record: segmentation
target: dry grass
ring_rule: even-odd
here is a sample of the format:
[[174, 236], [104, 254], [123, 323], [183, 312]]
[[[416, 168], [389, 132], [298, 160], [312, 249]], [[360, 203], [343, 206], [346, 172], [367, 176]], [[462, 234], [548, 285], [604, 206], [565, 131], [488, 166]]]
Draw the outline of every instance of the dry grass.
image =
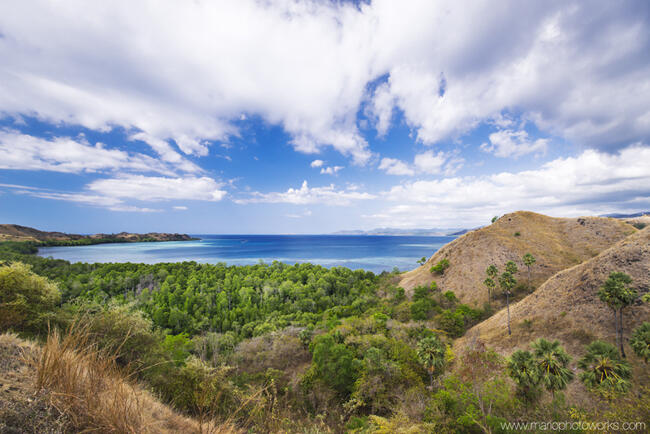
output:
[[85, 331], [77, 329], [62, 335], [57, 331], [51, 332], [41, 351], [40, 357], [36, 362], [36, 389], [47, 391], [51, 399], [52, 405], [69, 418], [70, 423], [76, 431], [89, 431], [107, 433], [164, 433], [181, 432], [196, 433], [200, 432], [221, 433], [238, 432], [232, 424], [201, 423], [181, 415], [159, 402], [139, 386], [131, 381], [125, 373], [116, 366], [115, 357], [98, 350], [95, 346], [90, 344]]
[[[408, 291], [416, 286], [429, 283], [435, 280], [442, 289], [454, 291], [462, 302], [481, 307], [487, 300], [487, 291], [482, 282], [485, 278], [485, 270], [489, 264], [494, 264], [502, 270], [506, 262], [510, 260], [517, 262], [520, 272], [516, 278], [521, 282], [527, 282], [527, 271], [520, 259], [528, 251], [536, 257], [537, 262], [531, 269], [531, 287], [537, 287], [559, 271], [569, 268], [590, 259], [638, 230], [623, 221], [610, 218], [589, 217], [579, 218], [554, 218], [530, 212], [519, 211], [511, 214], [504, 215], [492, 225], [467, 233], [440, 249], [422, 266], [404, 274], [399, 284]], [[442, 276], [433, 276], [429, 271], [430, 267], [445, 257], [451, 264]], [[520, 236], [514, 236], [518, 231]]]

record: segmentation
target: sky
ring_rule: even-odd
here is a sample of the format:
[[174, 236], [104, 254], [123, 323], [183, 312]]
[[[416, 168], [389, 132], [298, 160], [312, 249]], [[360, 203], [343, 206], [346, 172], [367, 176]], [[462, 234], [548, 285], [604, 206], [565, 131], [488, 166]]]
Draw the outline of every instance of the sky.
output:
[[467, 228], [487, 224], [493, 216], [523, 209], [565, 217], [650, 211], [650, 1], [479, 1], [381, 0], [366, 2], [287, 0], [158, 0], [94, 2], [83, 0], [6, 0], [0, 3], [0, 222], [75, 233], [159, 231], [193, 233], [316, 233], [383, 227], [406, 228]]

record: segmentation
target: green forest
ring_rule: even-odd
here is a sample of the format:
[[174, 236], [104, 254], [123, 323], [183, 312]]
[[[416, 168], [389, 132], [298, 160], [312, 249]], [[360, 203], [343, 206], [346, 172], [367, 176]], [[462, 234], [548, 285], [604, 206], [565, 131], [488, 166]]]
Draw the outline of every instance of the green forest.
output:
[[[513, 420], [581, 421], [600, 420], [604, 407], [612, 419], [646, 419], [650, 398], [648, 389], [636, 389], [634, 396], [628, 392], [635, 381], [628, 363], [610, 343], [595, 341], [586, 346], [576, 374], [568, 368], [570, 359], [559, 342], [540, 339], [530, 343], [529, 350], [519, 350], [506, 358], [475, 340], [462, 351], [454, 351], [454, 340], [494, 312], [491, 302], [479, 309], [461, 303], [453, 292], [434, 284], [415, 288], [409, 297], [398, 285], [396, 273], [375, 274], [361, 270], [305, 264], [262, 263], [246, 267], [191, 262], [154, 264], [114, 263], [97, 264], [75, 263], [36, 256], [33, 244], [3, 242], [0, 246], [0, 332], [9, 330], [34, 339], [45, 339], [49, 330], [83, 328], [101, 351], [116, 355], [117, 363], [163, 401], [189, 415], [225, 419], [234, 417], [237, 425], [251, 432], [398, 432], [477, 433], [515, 432], [503, 424]], [[486, 272], [486, 287], [495, 303], [509, 303], [528, 287], [515, 279], [519, 272], [513, 261], [500, 276], [494, 269]], [[571, 381], [582, 381], [601, 405], [583, 409], [566, 400], [563, 392]], [[632, 339], [632, 346], [647, 362], [650, 325], [643, 325]], [[617, 276], [601, 290], [603, 302], [613, 302], [621, 288], [627, 288], [624, 276]], [[454, 265], [447, 261], [431, 268], [435, 277]], [[524, 257], [523, 264], [530, 267], [535, 261]]]

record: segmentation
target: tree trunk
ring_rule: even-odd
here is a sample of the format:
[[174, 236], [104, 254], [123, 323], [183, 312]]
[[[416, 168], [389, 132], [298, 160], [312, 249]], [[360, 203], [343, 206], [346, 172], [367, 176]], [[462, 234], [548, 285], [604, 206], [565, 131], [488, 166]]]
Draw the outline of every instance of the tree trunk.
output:
[[506, 293], [507, 305], [507, 318], [508, 334], [511, 335], [510, 319], [509, 302], [509, 292]]
[[619, 324], [620, 344], [620, 349], [622, 358], [626, 358], [624, 347], [623, 325], [622, 314], [622, 309], [623, 308], [619, 309]]
[[614, 314], [615, 332], [616, 346], [620, 348], [619, 333], [619, 326], [617, 314], [619, 312], [616, 310], [614, 310]]
[[531, 277], [530, 266], [527, 266], [528, 272], [528, 282], [529, 292], [530, 290], [530, 285]]

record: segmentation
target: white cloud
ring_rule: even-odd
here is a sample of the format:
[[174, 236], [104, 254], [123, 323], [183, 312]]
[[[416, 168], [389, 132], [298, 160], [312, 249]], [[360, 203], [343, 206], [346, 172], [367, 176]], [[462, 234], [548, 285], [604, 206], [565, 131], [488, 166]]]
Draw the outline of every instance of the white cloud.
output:
[[353, 201], [374, 199], [377, 196], [364, 192], [359, 192], [352, 188], [345, 190], [337, 190], [333, 184], [328, 186], [320, 187], [309, 187], [307, 181], [303, 181], [302, 186], [298, 189], [290, 188], [285, 192], [276, 192], [264, 193], [256, 192], [252, 193], [250, 198], [240, 199], [234, 201], [239, 204], [256, 203], [278, 203], [301, 204], [319, 204], [343, 206], [350, 205]]
[[[181, 199], [185, 200], [220, 201], [226, 196], [226, 192], [222, 190], [223, 184], [207, 177], [182, 177], [178, 178], [164, 177], [149, 177], [141, 175], [133, 175], [123, 174], [114, 178], [104, 178], [93, 181], [85, 187], [84, 191], [78, 192], [65, 192], [49, 189], [10, 184], [0, 184], [0, 187], [9, 188], [19, 194], [24, 194], [39, 198], [75, 202], [87, 205], [102, 207], [110, 210], [117, 211], [156, 212], [163, 210], [138, 206], [125, 202], [128, 200], [142, 202], [173, 200]], [[187, 210], [187, 206], [173, 206], [173, 210]]]
[[[16, 188], [16, 193], [44, 199], [59, 200], [79, 203], [81, 204], [106, 208], [111, 211], [130, 212], [159, 212], [163, 210], [144, 207], [140, 207], [126, 204], [120, 199], [98, 195], [83, 193], [79, 193], [59, 192], [46, 189], [41, 189], [32, 187], [20, 186], [10, 186], [12, 188]], [[2, 185], [8, 187], [9, 185]]]
[[515, 131], [506, 129], [489, 134], [489, 139], [490, 143], [483, 143], [479, 148], [485, 152], [492, 153], [497, 156], [505, 158], [510, 157], [516, 158], [523, 155], [536, 152], [545, 152], [548, 145], [548, 139], [540, 138], [533, 141], [529, 139], [528, 133], [524, 130]]
[[380, 170], [384, 170], [387, 173], [391, 175], [402, 175], [411, 176], [415, 174], [415, 171], [406, 163], [398, 159], [390, 158], [382, 158], [379, 167]]
[[650, 145], [632, 145], [614, 155], [589, 149], [576, 157], [561, 158], [548, 162], [538, 169], [518, 172], [505, 172], [479, 177], [456, 177], [427, 181], [417, 181], [396, 186], [382, 194], [383, 198], [396, 204], [367, 218], [379, 225], [390, 225], [404, 227], [426, 226], [453, 227], [460, 221], [469, 227], [487, 223], [492, 216], [523, 209], [559, 216], [597, 215], [615, 211], [636, 211], [650, 207]]
[[[109, 3], [69, 0], [66, 5], [46, 0], [0, 2], [0, 55], [4, 62], [0, 75], [0, 112], [13, 116], [34, 115], [49, 121], [80, 124], [91, 129], [107, 130], [119, 126], [137, 133], [165, 159], [175, 159], [173, 142], [182, 153], [203, 156], [209, 151], [207, 141], [222, 141], [237, 133], [237, 121], [253, 115], [287, 130], [297, 151], [318, 152], [329, 144], [361, 165], [372, 156], [356, 125], [362, 103], [381, 137], [388, 132], [395, 109], [401, 110], [422, 143], [429, 144], [467, 132], [483, 121], [498, 118], [510, 110], [533, 122], [542, 131], [568, 139], [584, 146], [612, 149], [650, 138], [650, 45], [647, 6], [644, 2], [517, 2], [459, 1], [437, 2], [414, 0], [397, 4], [392, 0], [380, 0], [356, 5], [345, 2], [227, 0], [186, 2], [117, 0]], [[380, 79], [371, 96], [368, 84]]]
[[173, 206], [173, 209], [179, 211], [183, 211], [188, 209], [188, 207], [184, 206]]
[[378, 169], [386, 171], [387, 174], [412, 176], [418, 173], [423, 174], [437, 175], [438, 174], [452, 175], [462, 168], [465, 160], [457, 156], [456, 153], [439, 151], [437, 154], [430, 150], [415, 155], [412, 166], [402, 160], [390, 158], [382, 158]]
[[317, 160], [312, 161], [310, 165], [313, 169], [314, 168], [322, 167], [324, 163], [324, 161], [319, 159], [315, 159]]
[[82, 138], [76, 139], [65, 137], [60, 137], [49, 139], [40, 138], [10, 130], [0, 130], [0, 169], [27, 170], [42, 170], [73, 173], [110, 171], [119, 170], [128, 170], [148, 172], [152, 171], [169, 174], [172, 170], [157, 160], [144, 154], [130, 153], [117, 149], [107, 149], [103, 144], [99, 143], [92, 145]]
[[417, 171], [430, 174], [438, 174], [442, 172], [444, 164], [446, 163], [449, 157], [445, 153], [441, 151], [436, 154], [435, 155], [432, 151], [428, 151], [420, 154], [417, 154], [414, 158], [414, 165]]
[[340, 166], [333, 166], [329, 167], [325, 167], [320, 170], [320, 173], [323, 174], [335, 175], [344, 167]]
[[177, 178], [163, 177], [150, 177], [139, 175], [124, 175], [116, 178], [100, 179], [91, 182], [87, 187], [91, 191], [110, 198], [133, 199], [144, 201], [156, 201], [177, 199], [211, 201], [220, 201], [227, 193], [220, 188], [224, 185], [208, 177], [181, 177]]

